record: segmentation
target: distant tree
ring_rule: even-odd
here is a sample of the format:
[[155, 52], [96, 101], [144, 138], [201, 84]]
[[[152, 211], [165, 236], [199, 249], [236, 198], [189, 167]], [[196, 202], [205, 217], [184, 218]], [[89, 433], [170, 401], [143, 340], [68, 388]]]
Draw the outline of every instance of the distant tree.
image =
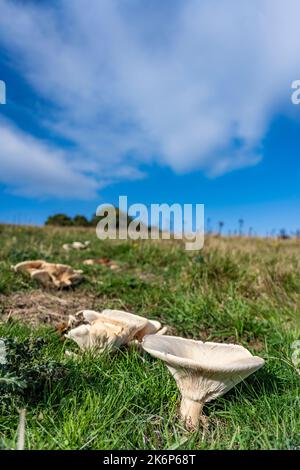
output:
[[90, 224], [88, 220], [85, 216], [81, 215], [75, 215], [73, 219], [73, 224], [74, 226], [85, 227], [89, 226]]
[[223, 221], [219, 221], [218, 225], [219, 227], [219, 235], [223, 234], [222, 233], [222, 230], [224, 226], [224, 222]]
[[[90, 225], [92, 226], [96, 226], [100, 220], [101, 220], [106, 217], [107, 217], [108, 213], [109, 212], [104, 210], [103, 212], [103, 216], [101, 216], [93, 215], [90, 221]], [[116, 213], [116, 227], [118, 230], [119, 226], [120, 212], [119, 208], [115, 207]], [[133, 219], [127, 213], [127, 227]]]
[[89, 222], [89, 226], [90, 225], [95, 227], [99, 221], [100, 219], [100, 217], [95, 215], [92, 216]]
[[243, 232], [244, 219], [243, 221], [243, 219], [239, 219], [238, 221], [239, 227], [239, 236], [242, 236]]
[[281, 229], [279, 233], [278, 239], [279, 238], [284, 240], [285, 239], [289, 239], [290, 237], [286, 232], [286, 230], [285, 229]]
[[253, 233], [253, 228], [251, 227], [249, 227], [248, 236], [251, 237], [252, 237]]
[[207, 218], [207, 227], [206, 231], [208, 235], [209, 234], [211, 233], [211, 219], [209, 218]]
[[45, 224], [46, 225], [59, 226], [71, 226], [73, 225], [73, 221], [70, 217], [65, 214], [54, 214], [56, 215], [49, 216], [46, 221]]

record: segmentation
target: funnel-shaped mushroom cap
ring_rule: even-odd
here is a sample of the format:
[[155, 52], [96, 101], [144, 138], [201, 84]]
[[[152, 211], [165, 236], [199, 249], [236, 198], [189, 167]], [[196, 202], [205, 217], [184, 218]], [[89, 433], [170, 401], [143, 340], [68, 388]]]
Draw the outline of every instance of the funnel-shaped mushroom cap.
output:
[[89, 335], [89, 341], [80, 344], [72, 335], [73, 330], [77, 335], [77, 328], [74, 328], [67, 337], [75, 340], [80, 347], [84, 349], [87, 347], [95, 347], [100, 351], [108, 347], [119, 347], [125, 344], [129, 344], [133, 339], [142, 339], [144, 330], [148, 333], [157, 331], [161, 326], [159, 322], [153, 321], [131, 313], [123, 311], [106, 309], [100, 313], [92, 310], [85, 310], [81, 311], [76, 314], [77, 317], [82, 316], [84, 320], [89, 323], [89, 330], [85, 333]]
[[41, 269], [43, 265], [45, 262], [42, 260], [36, 260], [32, 261], [27, 261], [21, 262], [16, 265], [12, 267], [16, 272], [21, 271], [29, 272], [30, 273], [33, 271]]
[[59, 264], [45, 263], [45, 269], [49, 274], [52, 280], [53, 284], [57, 287], [67, 287], [76, 284], [82, 280], [82, 270], [75, 270], [67, 265]]
[[135, 337], [138, 341], [142, 341], [143, 337], [147, 335], [152, 335], [158, 333], [161, 328], [161, 324], [159, 321], [155, 320], [148, 320], [146, 325], [139, 331], [136, 333]]
[[116, 347], [120, 345], [122, 334], [122, 327], [117, 327], [114, 325], [108, 325], [101, 323], [94, 322], [92, 325], [88, 325], [84, 324], [72, 329], [66, 334], [66, 338], [74, 340], [78, 345], [81, 349], [85, 350], [90, 349], [96, 349], [99, 351], [104, 351], [104, 349], [109, 348], [114, 346]]
[[132, 340], [138, 333], [149, 328], [149, 332], [153, 330], [152, 323], [146, 318], [138, 315], [123, 311], [117, 310], [106, 309], [102, 311], [101, 316], [103, 318], [107, 318], [108, 321], [118, 324], [119, 323], [123, 324], [126, 328], [128, 332], [128, 341]]
[[[264, 365], [264, 360], [251, 354], [248, 350], [239, 345], [204, 342], [170, 336], [149, 335], [144, 338], [142, 346], [150, 354], [164, 361], [174, 377], [181, 392], [183, 399], [181, 410], [183, 417], [191, 420], [193, 426], [198, 425], [201, 410], [204, 403], [212, 400], [224, 394], [241, 381]], [[192, 409], [198, 404], [199, 413]]]
[[32, 279], [33, 279], [37, 281], [44, 286], [49, 286], [52, 284], [52, 280], [50, 274], [44, 269], [35, 269], [37, 270], [32, 270], [30, 274]]

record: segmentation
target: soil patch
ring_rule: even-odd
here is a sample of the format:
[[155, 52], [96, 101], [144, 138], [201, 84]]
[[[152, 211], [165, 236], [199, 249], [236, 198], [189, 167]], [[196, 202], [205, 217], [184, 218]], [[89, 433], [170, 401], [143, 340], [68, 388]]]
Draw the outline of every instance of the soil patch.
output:
[[6, 321], [12, 319], [21, 321], [31, 325], [47, 324], [55, 326], [67, 320], [70, 314], [74, 314], [78, 311], [84, 309], [93, 309], [95, 304], [96, 298], [90, 294], [86, 293], [66, 292], [59, 292], [54, 294], [38, 290], [33, 291], [16, 293], [9, 296], [0, 295], [0, 321]]

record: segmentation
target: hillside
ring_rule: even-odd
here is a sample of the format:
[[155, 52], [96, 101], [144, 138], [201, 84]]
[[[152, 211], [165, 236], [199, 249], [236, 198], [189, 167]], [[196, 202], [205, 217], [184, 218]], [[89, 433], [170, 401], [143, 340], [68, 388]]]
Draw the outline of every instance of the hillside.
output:
[[[204, 249], [199, 252], [187, 252], [180, 241], [99, 241], [93, 229], [36, 228], [2, 225], [0, 229], [0, 336], [7, 342], [8, 364], [3, 368], [2, 375], [8, 373], [25, 383], [17, 385], [0, 384], [0, 434], [3, 448], [14, 447], [20, 407], [27, 410], [26, 449], [168, 449], [172, 448], [199, 449], [300, 449], [300, 375], [292, 358], [294, 342], [300, 339], [300, 239], [278, 240], [254, 238], [206, 237]], [[76, 345], [62, 339], [59, 334], [60, 325], [71, 315], [84, 308], [102, 311], [105, 307], [121, 309], [159, 320], [169, 327], [170, 334], [209, 341], [241, 344], [267, 361], [264, 367], [223, 397], [207, 405], [204, 410], [209, 420], [209, 428], [188, 434], [178, 419], [179, 393], [176, 384], [164, 364], [137, 350], [123, 349], [112, 355], [106, 354], [96, 358], [88, 353], [76, 359], [64, 355], [66, 349], [78, 352]], [[84, 281], [73, 289], [59, 290], [43, 288], [27, 276], [12, 271], [11, 266], [19, 262], [36, 259], [68, 264], [84, 272]], [[61, 245], [75, 241], [91, 241], [86, 251], [64, 250]], [[96, 258], [106, 258], [107, 264], [87, 266], [82, 261]]]

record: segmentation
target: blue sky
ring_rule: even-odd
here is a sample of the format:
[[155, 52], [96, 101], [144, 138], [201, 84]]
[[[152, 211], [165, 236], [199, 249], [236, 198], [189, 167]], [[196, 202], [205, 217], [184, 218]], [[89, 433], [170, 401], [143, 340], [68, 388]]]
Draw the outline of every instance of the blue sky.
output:
[[239, 218], [245, 219], [245, 232], [251, 226], [254, 232], [262, 234], [283, 228], [293, 231], [300, 229], [300, 168], [299, 159], [300, 137], [300, 107], [291, 103], [291, 83], [300, 77], [300, 34], [298, 24], [300, 5], [296, 0], [264, 0], [244, 2], [225, 0], [222, 5], [214, 0], [160, 1], [130, 0], [90, 0], [88, 11], [84, 0], [46, 2], [0, 0], [0, 79], [5, 81], [7, 89], [7, 105], [0, 105], [0, 221], [20, 223], [42, 223], [48, 215], [56, 212], [93, 214], [100, 203], [118, 203], [118, 195], [127, 195], [130, 203], [203, 203], [212, 228], [216, 230], [219, 219], [225, 222], [224, 231], [236, 231]]

